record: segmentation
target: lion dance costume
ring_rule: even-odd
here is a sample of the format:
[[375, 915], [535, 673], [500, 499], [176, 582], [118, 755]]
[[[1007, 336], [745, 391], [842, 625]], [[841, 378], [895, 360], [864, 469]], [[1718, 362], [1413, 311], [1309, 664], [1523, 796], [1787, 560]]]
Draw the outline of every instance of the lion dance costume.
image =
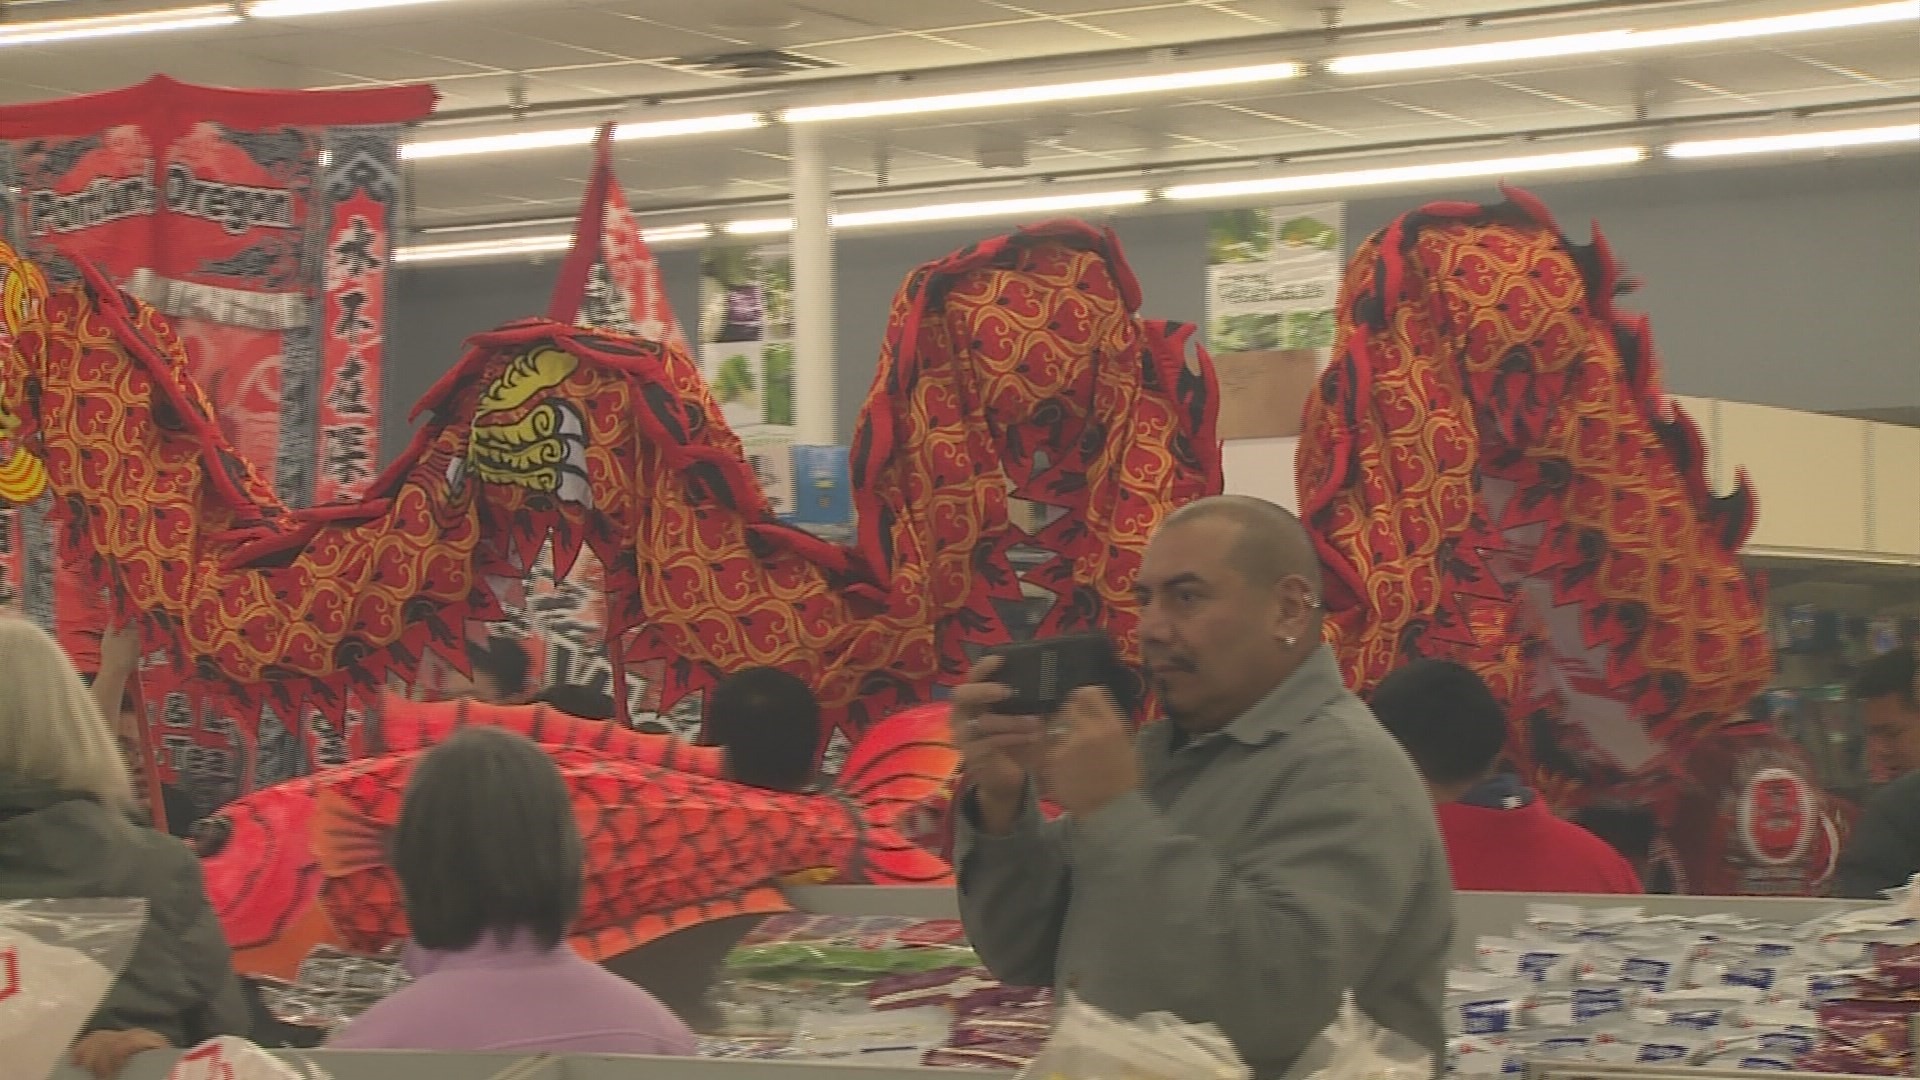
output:
[[[63, 552], [168, 661], [143, 673], [145, 696], [164, 702], [155, 732], [209, 717], [225, 732], [263, 730], [268, 717], [333, 731], [332, 761], [386, 758], [367, 712], [433, 648], [464, 668], [463, 626], [503, 615], [493, 585], [522, 576], [549, 540], [560, 575], [588, 548], [605, 567], [607, 639], [619, 672], [635, 669], [662, 686], [662, 709], [746, 665], [782, 666], [816, 687], [828, 721], [856, 742], [881, 718], [929, 698], [935, 681], [957, 679], [973, 648], [1009, 639], [1035, 591], [1053, 598], [1037, 633], [1109, 626], [1133, 649], [1128, 594], [1146, 540], [1173, 507], [1221, 488], [1211, 366], [1185, 348], [1192, 328], [1138, 318], [1139, 290], [1111, 234], [1071, 222], [1026, 229], [919, 269], [897, 297], [879, 373], [851, 449], [859, 543], [841, 548], [778, 522], [685, 348], [532, 319], [474, 337], [468, 354], [419, 405], [433, 416], [361, 501], [290, 511], [226, 444], [167, 321], [88, 270], [78, 283], [51, 291], [27, 263], [0, 246], [6, 306], [0, 470], [10, 502], [47, 498], [69, 541]], [[954, 755], [938, 738], [901, 739], [861, 776], [860, 812], [829, 832], [859, 839], [812, 855], [854, 880], [935, 880], [921, 867], [884, 866], [875, 829], [950, 777]], [[232, 884], [209, 862], [210, 891], [294, 881], [320, 867], [304, 836], [277, 835], [273, 874], [234, 854]], [[224, 906], [268, 915], [241, 944], [270, 950], [277, 928], [305, 911], [305, 883], [261, 904], [248, 897]], [[362, 786], [367, 807], [387, 807], [406, 763], [385, 763]], [[1032, 536], [1009, 523], [1010, 496], [1056, 508]], [[632, 945], [668, 924], [599, 919]], [[692, 775], [648, 764], [619, 791]], [[1044, 552], [1039, 564], [1017, 574], [1010, 557], [1017, 546]], [[700, 861], [700, 844], [682, 844], [670, 858]], [[630, 828], [615, 837], [639, 845], [655, 834]]]
[[1603, 238], [1573, 246], [1532, 196], [1512, 190], [1502, 205], [1439, 203], [1399, 218], [1355, 253], [1342, 292], [1337, 355], [1306, 408], [1297, 473], [1303, 516], [1327, 569], [1328, 634], [1354, 689], [1364, 694], [1392, 669], [1420, 655], [1453, 658], [1477, 670], [1506, 706], [1513, 726], [1508, 752], [1526, 779], [1563, 811], [1600, 798], [1650, 808], [1675, 834], [1676, 853], [1701, 891], [1803, 891], [1832, 838], [1804, 769], [1787, 743], [1743, 716], [1772, 671], [1761, 586], [1738, 561], [1757, 509], [1744, 475], [1725, 497], [1709, 492], [1701, 434], [1660, 386], [1647, 320], [1616, 309], [1623, 278]]

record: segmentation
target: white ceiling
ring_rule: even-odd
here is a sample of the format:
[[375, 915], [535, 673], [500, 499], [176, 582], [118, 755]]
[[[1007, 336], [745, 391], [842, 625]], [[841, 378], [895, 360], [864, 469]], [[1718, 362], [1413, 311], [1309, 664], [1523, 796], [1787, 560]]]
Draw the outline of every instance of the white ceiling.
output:
[[[0, 50], [0, 104], [127, 86], [159, 71], [189, 82], [262, 87], [354, 87], [430, 80], [441, 90], [441, 112], [461, 134], [510, 130], [516, 93], [532, 111], [596, 104], [622, 119], [764, 109], [791, 100], [838, 100], [1141, 73], [1157, 64], [1313, 60], [1334, 51], [1380, 51], [1658, 23], [1720, 21], [1862, 2], [1858, 0], [1626, 0], [1606, 6], [1533, 0], [1102, 0], [448, 0], [416, 7], [126, 39]], [[1074, 104], [1014, 115], [974, 113], [833, 127], [827, 145], [841, 192], [1104, 170], [1135, 171], [1194, 162], [1359, 150], [1390, 144], [1517, 136], [1597, 125], [1770, 114], [1841, 105], [1920, 102], [1920, 35], [1907, 23], [1738, 43], [1386, 77], [1338, 78], [1322, 74], [1264, 87]], [[572, 149], [413, 163], [413, 225], [424, 227], [569, 214], [582, 191], [588, 153]], [[786, 130], [774, 128], [621, 146], [621, 175], [638, 210], [784, 195], [787, 189]], [[773, 47], [834, 66], [806, 75], [752, 81], [688, 72], [675, 59]], [[0, 0], [14, 21], [150, 9], [169, 0]], [[1026, 167], [991, 171], [977, 162], [983, 144], [1025, 145]], [[591, 124], [591, 113], [519, 120], [538, 127]], [[679, 100], [719, 94], [749, 95], [726, 105]], [[1338, 36], [1322, 33], [1330, 8], [1337, 14]]]

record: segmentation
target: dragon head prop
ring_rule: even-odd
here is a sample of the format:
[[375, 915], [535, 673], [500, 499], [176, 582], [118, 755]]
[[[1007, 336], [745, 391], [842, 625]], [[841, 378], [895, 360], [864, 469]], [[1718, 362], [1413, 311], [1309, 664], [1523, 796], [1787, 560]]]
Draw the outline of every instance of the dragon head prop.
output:
[[42, 326], [47, 289], [45, 279], [34, 265], [0, 242], [0, 505], [22, 505], [36, 500], [47, 487], [46, 465], [28, 448], [32, 433], [29, 397], [35, 363], [26, 351], [30, 342], [37, 342]]
[[1661, 388], [1647, 320], [1616, 309], [1623, 278], [1603, 238], [1574, 246], [1534, 198], [1511, 189], [1503, 205], [1435, 204], [1400, 218], [1364, 244], [1353, 259], [1342, 290], [1337, 354], [1305, 411], [1298, 478], [1303, 514], [1328, 568], [1328, 633], [1356, 690], [1365, 693], [1392, 669], [1419, 655], [1452, 658], [1478, 670], [1506, 705], [1514, 728], [1508, 751], [1534, 784], [1564, 807], [1600, 790], [1657, 806], [1683, 787], [1690, 753], [1735, 723], [1772, 671], [1761, 589], [1738, 559], [1755, 519], [1755, 501], [1744, 476], [1727, 496], [1708, 490], [1701, 433]]

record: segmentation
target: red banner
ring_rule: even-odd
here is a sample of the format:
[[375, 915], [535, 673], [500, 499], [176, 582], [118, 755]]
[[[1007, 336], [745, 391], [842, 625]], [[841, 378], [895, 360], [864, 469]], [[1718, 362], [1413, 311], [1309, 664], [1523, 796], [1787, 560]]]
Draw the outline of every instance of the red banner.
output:
[[555, 287], [548, 318], [559, 322], [614, 331], [687, 349], [691, 349], [668, 300], [658, 263], [646, 244], [641, 226], [629, 207], [612, 165], [611, 146], [612, 125], [603, 125], [595, 142], [595, 165], [576, 225], [572, 248]]
[[[117, 284], [165, 313], [187, 350], [191, 376], [212, 401], [223, 435], [284, 504], [298, 508], [359, 495], [375, 468], [388, 269], [401, 191], [398, 148], [403, 126], [430, 113], [436, 92], [424, 85], [344, 92], [253, 91], [193, 86], [158, 77], [123, 90], [0, 109], [0, 218], [0, 233], [58, 283], [77, 276], [76, 262], [95, 263]], [[324, 732], [295, 717], [258, 724], [232, 719], [249, 713], [209, 693], [143, 702], [162, 776], [208, 810], [234, 795], [304, 770], [352, 740], [352, 731]], [[44, 503], [17, 510], [0, 529], [0, 605], [12, 605], [53, 630], [84, 671], [96, 667], [102, 600], [81, 586], [79, 568], [55, 565], [62, 524]]]
[[[229, 440], [287, 504], [298, 507], [359, 491], [374, 462], [384, 290], [393, 214], [398, 202], [397, 126], [426, 116], [435, 94], [427, 85], [352, 92], [244, 91], [192, 86], [157, 77], [139, 86], [112, 92], [0, 109], [0, 182], [16, 191], [0, 212], [7, 237], [58, 281], [72, 277], [72, 260], [86, 259], [170, 317], [187, 346], [195, 380], [214, 401]], [[332, 407], [324, 398], [343, 381], [364, 387], [363, 400]]]

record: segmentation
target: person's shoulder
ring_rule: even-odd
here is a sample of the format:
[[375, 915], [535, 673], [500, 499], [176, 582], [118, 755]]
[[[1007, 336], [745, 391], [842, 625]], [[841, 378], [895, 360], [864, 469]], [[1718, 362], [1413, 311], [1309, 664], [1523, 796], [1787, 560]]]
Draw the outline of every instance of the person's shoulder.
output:
[[1394, 781], [1408, 790], [1425, 789], [1400, 744], [1390, 735], [1360, 698], [1344, 689], [1276, 743], [1280, 757], [1289, 758], [1303, 779], [1310, 778], [1320, 783], [1361, 785], [1376, 788]]
[[422, 995], [420, 986], [415, 984], [403, 987], [358, 1015], [327, 1040], [326, 1047], [330, 1049], [375, 1050], [413, 1048], [418, 1040], [408, 1038], [409, 1029], [417, 1027], [419, 1011], [416, 999]]
[[645, 988], [597, 964], [580, 958], [577, 965], [569, 964], [568, 991], [578, 991], [583, 1002], [591, 1002], [595, 1010], [607, 1010], [600, 1016], [609, 1023], [630, 1025], [650, 1036], [692, 1038], [690, 1031], [675, 1013]]
[[150, 902], [150, 918], [160, 924], [175, 927], [189, 925], [202, 915], [208, 901], [198, 855], [184, 841], [152, 828], [128, 822], [123, 835], [127, 854], [122, 871]]
[[120, 833], [126, 846], [138, 861], [140, 867], [149, 872], [190, 879], [197, 882], [199, 877], [199, 861], [197, 853], [185, 841], [150, 827], [127, 821], [122, 823]]
[[1580, 867], [1582, 873], [1591, 875], [1594, 880], [1580, 883], [1583, 891], [1641, 892], [1642, 885], [1626, 857], [1596, 834], [1575, 822], [1564, 819], [1549, 811], [1542, 814], [1544, 833], [1561, 863], [1570, 867]]
[[1867, 802], [1870, 809], [1883, 812], [1894, 818], [1904, 820], [1920, 809], [1920, 770], [1905, 774], [1886, 784], [1869, 796]]

